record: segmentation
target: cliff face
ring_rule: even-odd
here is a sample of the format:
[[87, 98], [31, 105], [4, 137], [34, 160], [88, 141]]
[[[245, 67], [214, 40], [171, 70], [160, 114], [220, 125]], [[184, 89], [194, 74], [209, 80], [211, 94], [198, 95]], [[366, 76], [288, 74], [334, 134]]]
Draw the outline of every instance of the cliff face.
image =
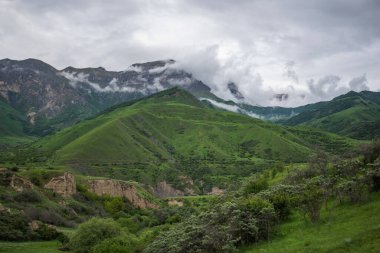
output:
[[76, 184], [74, 175], [68, 172], [65, 172], [63, 176], [55, 177], [54, 177], [43, 187], [49, 189], [50, 189], [66, 198], [67, 198], [76, 193], [77, 192], [76, 188]]
[[31, 189], [33, 188], [33, 184], [28, 179], [18, 176], [13, 172], [8, 170], [5, 168], [0, 168], [0, 184], [6, 186], [10, 186], [14, 190], [18, 192], [21, 192], [25, 190]]
[[11, 180], [10, 185], [15, 191], [20, 192], [25, 191], [23, 190], [31, 189], [33, 188], [33, 184], [28, 180], [24, 178], [20, 177], [16, 175], [12, 175], [12, 176]]
[[169, 184], [165, 181], [161, 181], [163, 182], [159, 182], [154, 189], [152, 189], [154, 195], [161, 198], [172, 197], [180, 196], [184, 196], [185, 194], [185, 193], [179, 190], [174, 188]]
[[149, 202], [138, 194], [136, 187], [132, 185], [125, 182], [108, 179], [100, 179], [96, 180], [88, 180], [89, 190], [99, 196], [108, 195], [114, 197], [126, 197], [135, 207], [142, 208], [159, 208], [159, 206]]
[[212, 187], [212, 189], [210, 193], [208, 194], [213, 195], [223, 195], [225, 191], [224, 190], [217, 187]]

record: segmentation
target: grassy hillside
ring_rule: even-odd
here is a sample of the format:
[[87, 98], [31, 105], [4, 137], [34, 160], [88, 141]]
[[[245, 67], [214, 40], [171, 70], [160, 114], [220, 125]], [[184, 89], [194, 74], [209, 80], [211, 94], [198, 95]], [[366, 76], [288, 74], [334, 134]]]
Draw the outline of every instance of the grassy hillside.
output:
[[285, 124], [292, 125], [303, 125], [320, 129], [351, 137], [357, 139], [370, 139], [380, 137], [380, 92], [371, 92], [365, 91], [358, 93], [352, 91], [344, 95], [338, 97], [328, 102], [320, 103], [316, 106], [291, 118], [285, 122]]
[[39, 141], [36, 145], [44, 150], [54, 154], [52, 160], [55, 164], [106, 164], [143, 163], [148, 164], [173, 163], [179, 160], [206, 160], [210, 162], [230, 160], [236, 161], [258, 159], [275, 159], [287, 161], [305, 161], [315, 147], [322, 143], [335, 143], [341, 149], [348, 149], [353, 147], [355, 143], [351, 140], [326, 133], [312, 130], [308, 130], [308, 137], [297, 131], [268, 123], [235, 113], [208, 108], [201, 104], [195, 97], [180, 89], [171, 89], [138, 101], [126, 106], [115, 107], [96, 117], [82, 122]]
[[0, 101], [0, 145], [13, 145], [27, 142], [34, 139], [33, 137], [29, 137], [25, 134], [25, 130], [28, 125], [27, 119], [21, 113], [17, 111], [1, 100]]
[[263, 252], [269, 253], [274, 252], [331, 252], [380, 252], [380, 217], [377, 215], [380, 211], [380, 200], [378, 194], [373, 201], [364, 204], [348, 205], [342, 205], [322, 211], [322, 219], [321, 223], [317, 225], [306, 222], [302, 215], [296, 214], [291, 217], [289, 221], [281, 225], [278, 230], [278, 236], [275, 236], [271, 242], [263, 242], [257, 245], [243, 248], [240, 252], [250, 253]]

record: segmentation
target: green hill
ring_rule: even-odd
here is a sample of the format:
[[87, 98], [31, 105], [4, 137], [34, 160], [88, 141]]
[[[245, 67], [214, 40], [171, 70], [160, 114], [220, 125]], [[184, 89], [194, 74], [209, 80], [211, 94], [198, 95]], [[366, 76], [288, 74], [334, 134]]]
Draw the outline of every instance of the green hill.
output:
[[20, 143], [25, 143], [35, 138], [29, 137], [25, 134], [25, 130], [29, 124], [26, 118], [22, 114], [11, 107], [6, 103], [1, 100], [0, 101], [0, 145], [14, 145]]
[[302, 125], [320, 129], [357, 139], [371, 139], [380, 137], [380, 92], [375, 92], [363, 91], [359, 93], [351, 91], [330, 101], [317, 103], [315, 106], [309, 105], [309, 109], [283, 122], [288, 125]]
[[[173, 164], [178, 161], [195, 160], [206, 160], [209, 164], [230, 161], [253, 161], [259, 159], [271, 160], [275, 159], [298, 162], [305, 161], [315, 147], [322, 143], [333, 144], [337, 147], [335, 151], [341, 151], [351, 148], [355, 143], [351, 140], [327, 133], [306, 129], [285, 128], [246, 116], [230, 112], [209, 108], [204, 105], [192, 95], [181, 89], [174, 88], [137, 101], [112, 108], [94, 118], [86, 120], [39, 141], [36, 145], [52, 155], [52, 161], [57, 164], [133, 164], [137, 163], [148, 164], [160, 164], [164, 163]], [[302, 131], [307, 131], [307, 135]]]

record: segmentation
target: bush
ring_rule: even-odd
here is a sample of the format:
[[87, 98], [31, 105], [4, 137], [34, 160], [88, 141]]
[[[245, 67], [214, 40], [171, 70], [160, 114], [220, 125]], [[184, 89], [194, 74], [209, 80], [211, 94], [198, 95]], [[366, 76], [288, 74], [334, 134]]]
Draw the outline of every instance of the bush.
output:
[[73, 227], [75, 224], [71, 221], [69, 221], [60, 215], [58, 211], [53, 209], [46, 209], [29, 206], [24, 210], [27, 217], [31, 220], [39, 220], [45, 223], [54, 225], [59, 226]]
[[29, 240], [53, 240], [58, 238], [62, 234], [54, 228], [42, 223], [43, 222], [38, 222], [38, 229], [32, 230], [29, 224], [30, 220], [21, 212], [14, 212], [0, 211], [0, 240], [14, 241]]
[[121, 229], [118, 223], [117, 223], [111, 219], [92, 218], [86, 222], [80, 225], [78, 229], [71, 239], [69, 243], [69, 247], [73, 252], [78, 253], [86, 253], [91, 252], [92, 248], [99, 243], [106, 239], [116, 237], [121, 235]]
[[129, 253], [134, 252], [137, 244], [137, 242], [135, 238], [123, 236], [119, 236], [121, 237], [118, 237], [107, 239], [101, 242], [95, 246], [91, 252], [94, 253]]
[[6, 211], [1, 211], [0, 214], [0, 240], [15, 241], [23, 240], [27, 240], [30, 239], [30, 235], [29, 230], [28, 221], [27, 217], [20, 212], [18, 212], [10, 213]]
[[263, 198], [268, 200], [272, 204], [275, 211], [279, 220], [284, 220], [290, 215], [291, 209], [296, 204], [297, 196], [300, 192], [297, 186], [279, 184], [274, 186], [269, 189], [260, 193], [259, 196]]
[[244, 195], [253, 194], [255, 194], [259, 192], [268, 188], [268, 182], [266, 178], [264, 177], [256, 176], [252, 176], [254, 177], [250, 177], [246, 183], [244, 185], [242, 189]]
[[338, 184], [337, 189], [338, 198], [341, 203], [347, 199], [352, 203], [357, 203], [363, 201], [367, 199], [369, 194], [369, 187], [364, 180], [366, 179], [363, 177], [356, 177], [350, 180], [344, 180]]
[[126, 205], [125, 204], [123, 200], [124, 199], [120, 197], [116, 197], [109, 200], [106, 200], [104, 204], [105, 208], [105, 209], [109, 214], [114, 215], [117, 213], [122, 211], [125, 210]]
[[23, 191], [19, 193], [15, 196], [14, 195], [14, 200], [18, 202], [36, 203], [38, 203], [42, 202], [42, 199], [40, 195], [36, 192], [32, 190], [27, 190], [29, 191]]
[[56, 229], [45, 224], [40, 223], [38, 229], [34, 231], [34, 236], [36, 240], [54, 240], [58, 238], [62, 233], [57, 231]]
[[255, 242], [261, 239], [267, 239], [272, 232], [276, 217], [273, 207], [268, 201], [257, 197], [250, 197], [250, 198], [237, 201], [227, 201], [223, 203], [214, 205], [209, 211], [203, 212], [199, 215], [188, 218], [185, 222], [179, 223], [170, 230], [163, 233], [152, 242], [144, 251], [148, 253], [185, 252], [230, 252], [235, 250], [238, 245]]
[[325, 199], [325, 193], [322, 187], [323, 181], [323, 177], [316, 177], [309, 180], [305, 181], [300, 190], [301, 191], [299, 195], [298, 204], [300, 209], [304, 214], [308, 216], [312, 223], [317, 223], [320, 219], [320, 211], [322, 207], [323, 203]]

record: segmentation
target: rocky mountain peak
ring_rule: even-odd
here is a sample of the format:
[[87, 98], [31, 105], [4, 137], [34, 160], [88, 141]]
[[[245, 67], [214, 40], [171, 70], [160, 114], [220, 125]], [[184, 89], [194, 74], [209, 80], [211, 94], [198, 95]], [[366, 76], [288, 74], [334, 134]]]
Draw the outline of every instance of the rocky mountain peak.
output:
[[235, 98], [240, 100], [244, 99], [244, 97], [240, 91], [239, 90], [237, 86], [234, 82], [229, 82], [227, 85], [227, 87], [228, 89]]

